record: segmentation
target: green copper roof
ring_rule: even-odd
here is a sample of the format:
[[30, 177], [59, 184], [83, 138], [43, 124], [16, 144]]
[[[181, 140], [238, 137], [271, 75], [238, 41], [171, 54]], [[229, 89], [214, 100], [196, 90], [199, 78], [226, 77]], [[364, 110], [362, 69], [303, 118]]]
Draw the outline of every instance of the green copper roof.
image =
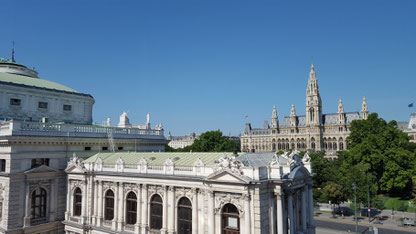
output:
[[[216, 160], [224, 156], [224, 153], [204, 153], [174, 152], [160, 152], [156, 153], [148, 152], [126, 152], [104, 153], [100, 152], [88, 158], [83, 162], [95, 162], [100, 156], [104, 163], [111, 164], [115, 164], [119, 157], [126, 163], [124, 164], [138, 164], [141, 158], [144, 158], [148, 163], [148, 165], [163, 165], [168, 158], [170, 158], [174, 161], [175, 165], [182, 166], [192, 166], [198, 158], [206, 165], [213, 165]], [[232, 155], [232, 153], [225, 153], [228, 155]]]
[[11, 84], [22, 85], [30, 86], [39, 88], [43, 88], [61, 91], [76, 93], [78, 93], [78, 92], [70, 88], [60, 84], [53, 82], [37, 78], [36, 78], [20, 75], [0, 72], [0, 82], [11, 83]]

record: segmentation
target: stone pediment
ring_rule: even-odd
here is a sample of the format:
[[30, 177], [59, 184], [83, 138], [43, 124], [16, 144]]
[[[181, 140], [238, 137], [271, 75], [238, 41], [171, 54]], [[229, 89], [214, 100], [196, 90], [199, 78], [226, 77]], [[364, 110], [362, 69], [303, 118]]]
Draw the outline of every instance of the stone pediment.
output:
[[67, 168], [65, 170], [66, 172], [79, 173], [84, 173], [87, 171], [84, 165], [83, 160], [77, 157], [75, 153], [74, 152], [73, 156], [68, 162]]
[[224, 182], [235, 183], [249, 183], [250, 181], [248, 178], [238, 173], [238, 174], [231, 170], [227, 168], [219, 171], [217, 171], [208, 176], [207, 177], [206, 179], [212, 181]]
[[55, 172], [59, 172], [59, 171], [50, 167], [45, 165], [40, 165], [42, 166], [35, 167], [28, 170], [24, 172], [25, 174], [40, 173], [46, 173]]

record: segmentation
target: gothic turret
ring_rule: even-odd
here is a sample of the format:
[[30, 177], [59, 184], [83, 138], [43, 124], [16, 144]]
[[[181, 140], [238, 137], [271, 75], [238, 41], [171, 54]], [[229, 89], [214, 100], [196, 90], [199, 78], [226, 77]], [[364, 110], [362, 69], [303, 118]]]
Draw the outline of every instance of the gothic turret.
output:
[[272, 133], [278, 133], [279, 131], [279, 125], [277, 113], [276, 108], [277, 107], [273, 106], [273, 110], [272, 115], [271, 125]]
[[361, 113], [361, 119], [365, 119], [364, 120], [368, 118], [368, 114], [369, 112], [366, 99], [364, 96], [363, 99]]
[[319, 91], [314, 65], [312, 63], [311, 67], [308, 83], [306, 95], [306, 121], [307, 125], [321, 125], [322, 123], [322, 103]]
[[297, 126], [296, 117], [296, 113], [294, 104], [293, 103], [291, 107], [290, 120], [290, 126], [295, 127]]
[[338, 108], [338, 116], [337, 120], [338, 124], [345, 124], [345, 115], [342, 101], [340, 98]]

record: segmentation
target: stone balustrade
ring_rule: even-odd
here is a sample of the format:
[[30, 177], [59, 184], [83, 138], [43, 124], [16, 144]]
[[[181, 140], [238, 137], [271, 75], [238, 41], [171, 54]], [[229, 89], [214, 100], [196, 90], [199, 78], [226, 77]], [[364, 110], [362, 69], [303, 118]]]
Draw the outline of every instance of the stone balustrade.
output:
[[39, 136], [84, 137], [107, 137], [107, 135], [111, 133], [114, 138], [139, 138], [160, 139], [164, 138], [164, 130], [131, 128], [125, 128], [94, 125], [89, 125], [58, 123], [47, 123], [29, 122], [12, 120], [0, 123], [0, 136], [14, 135], [21, 136]]

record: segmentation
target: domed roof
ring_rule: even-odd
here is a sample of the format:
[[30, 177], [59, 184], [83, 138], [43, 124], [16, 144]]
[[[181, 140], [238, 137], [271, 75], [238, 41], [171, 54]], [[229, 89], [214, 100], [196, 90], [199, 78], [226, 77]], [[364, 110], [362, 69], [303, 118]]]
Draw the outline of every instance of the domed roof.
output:
[[13, 85], [24, 86], [29, 86], [31, 87], [47, 89], [66, 92], [79, 93], [72, 89], [61, 84], [45, 80], [38, 78], [38, 74], [35, 70], [27, 68], [26, 66], [17, 63], [13, 60], [9, 59], [0, 58], [0, 83]]

